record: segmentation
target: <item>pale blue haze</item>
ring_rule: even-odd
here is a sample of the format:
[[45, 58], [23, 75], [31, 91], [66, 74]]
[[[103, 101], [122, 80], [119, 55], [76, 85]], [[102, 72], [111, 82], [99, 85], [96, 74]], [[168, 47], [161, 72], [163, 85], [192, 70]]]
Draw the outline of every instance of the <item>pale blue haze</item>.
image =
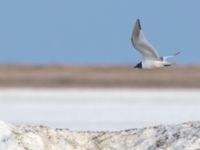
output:
[[178, 50], [182, 50], [182, 54], [175, 59], [179, 64], [193, 64], [200, 63], [200, 1], [196, 0], [185, 1], [179, 0], [168, 0], [164, 1], [158, 0], [123, 0], [48, 0], [6, 0], [0, 2], [0, 63], [13, 63], [46, 64], [53, 63], [76, 64], [133, 64], [137, 62], [141, 59], [141, 55], [133, 49], [130, 41], [130, 37], [135, 20], [140, 17], [143, 29], [147, 37], [159, 51], [163, 55], [168, 55]]

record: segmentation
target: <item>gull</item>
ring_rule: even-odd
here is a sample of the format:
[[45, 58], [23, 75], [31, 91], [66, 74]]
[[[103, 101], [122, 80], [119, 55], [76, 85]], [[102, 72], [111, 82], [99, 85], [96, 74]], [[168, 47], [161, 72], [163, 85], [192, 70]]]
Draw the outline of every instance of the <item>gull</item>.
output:
[[143, 61], [139, 62], [134, 68], [145, 69], [149, 69], [160, 68], [170, 66], [171, 66], [175, 63], [171, 63], [167, 61], [168, 58], [172, 58], [172, 57], [176, 56], [181, 53], [180, 51], [173, 54], [173, 55], [161, 57], [160, 56], [156, 49], [152, 46], [148, 40], [146, 39], [141, 27], [140, 21], [141, 20], [137, 19], [132, 33], [131, 40], [133, 47], [139, 51], [143, 56]]

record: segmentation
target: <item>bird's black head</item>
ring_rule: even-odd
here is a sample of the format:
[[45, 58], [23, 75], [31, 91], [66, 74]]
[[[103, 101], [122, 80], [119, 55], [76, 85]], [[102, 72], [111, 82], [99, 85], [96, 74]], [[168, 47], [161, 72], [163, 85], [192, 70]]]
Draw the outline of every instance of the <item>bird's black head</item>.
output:
[[142, 69], [142, 62], [138, 63], [135, 67], [134, 65], [134, 68]]

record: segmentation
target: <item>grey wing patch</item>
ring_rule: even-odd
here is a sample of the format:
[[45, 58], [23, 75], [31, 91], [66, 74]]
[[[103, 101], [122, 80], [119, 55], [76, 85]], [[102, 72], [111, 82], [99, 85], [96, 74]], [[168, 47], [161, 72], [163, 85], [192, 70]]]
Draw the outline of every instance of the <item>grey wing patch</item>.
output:
[[137, 19], [132, 33], [131, 40], [133, 47], [142, 53], [144, 57], [144, 59], [159, 59], [160, 61], [160, 57], [158, 53], [154, 47], [147, 41], [142, 30], [141, 24], [139, 19]]
[[137, 48], [137, 44], [136, 43], [138, 42], [136, 42], [139, 36], [140, 32], [142, 28], [141, 27], [140, 21], [138, 18], [135, 24], [133, 32], [131, 37], [131, 41], [133, 45], [133, 47], [137, 49], [136, 46]]

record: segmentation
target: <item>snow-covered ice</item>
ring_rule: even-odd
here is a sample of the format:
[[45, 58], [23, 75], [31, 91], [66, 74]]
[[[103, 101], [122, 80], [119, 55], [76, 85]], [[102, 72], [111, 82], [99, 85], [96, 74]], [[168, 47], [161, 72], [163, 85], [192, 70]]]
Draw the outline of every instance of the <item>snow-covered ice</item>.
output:
[[72, 130], [94, 130], [98, 131], [103, 130], [121, 130], [131, 128], [138, 128], [160, 124], [173, 124], [190, 121], [200, 120], [200, 89], [39, 89], [24, 88], [26, 89], [0, 89], [0, 119], [11, 123], [35, 125], [41, 124], [52, 127], [57, 127], [61, 128], [66, 127]]
[[133, 129], [120, 131], [110, 132], [103, 131], [99, 132], [84, 131], [71, 131], [67, 129], [54, 129], [43, 126], [19, 126], [7, 123], [0, 121], [0, 150], [160, 150], [164, 149], [173, 150], [195, 150], [200, 148], [200, 122], [189, 122], [176, 125], [160, 125], [152, 127], [148, 127], [141, 129]]

